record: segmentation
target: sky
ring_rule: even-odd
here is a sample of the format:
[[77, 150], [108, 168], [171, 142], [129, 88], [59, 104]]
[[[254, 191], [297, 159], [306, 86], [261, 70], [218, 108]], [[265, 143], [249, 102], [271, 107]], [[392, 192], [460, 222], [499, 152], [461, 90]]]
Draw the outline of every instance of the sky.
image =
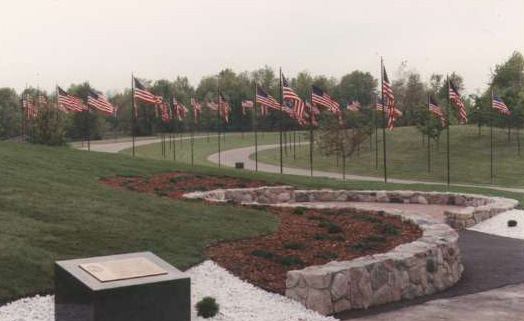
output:
[[524, 0], [364, 0], [325, 0], [321, 1], [299, 0], [150, 0], [146, 1], [124, 0], [23, 0], [4, 1], [0, 18], [0, 87], [11, 87], [19, 91], [29, 85], [51, 91], [56, 84], [66, 88], [72, 83], [89, 81], [92, 87], [105, 92], [115, 92], [131, 86], [131, 74], [150, 80], [171, 79], [186, 75], [195, 87], [202, 77], [212, 75], [225, 68], [231, 68], [236, 71], [251, 71], [267, 65], [277, 70], [280, 66], [287, 77], [291, 77], [306, 69], [313, 75], [322, 74], [338, 78], [354, 70], [367, 71], [379, 78], [381, 55], [392, 80], [399, 76], [401, 68], [418, 71], [426, 82], [432, 73], [446, 74], [454, 71], [463, 76], [467, 92], [471, 93], [485, 89], [495, 65], [502, 63], [515, 51], [524, 52]]

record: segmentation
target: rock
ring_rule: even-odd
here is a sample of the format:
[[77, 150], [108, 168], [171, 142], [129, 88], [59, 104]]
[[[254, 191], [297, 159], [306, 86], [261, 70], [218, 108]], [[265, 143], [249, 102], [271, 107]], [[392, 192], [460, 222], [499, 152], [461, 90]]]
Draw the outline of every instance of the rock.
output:
[[311, 287], [317, 289], [324, 289], [329, 287], [331, 283], [332, 274], [317, 269], [311, 268], [313, 269], [309, 269], [303, 270], [302, 274], [305, 281], [308, 287]]
[[321, 314], [326, 315], [332, 313], [334, 311], [329, 290], [320, 290], [309, 287], [306, 300], [306, 307], [313, 310], [318, 312]]
[[333, 303], [333, 309], [335, 313], [344, 311], [349, 310], [352, 308], [351, 305], [351, 301], [346, 299], [341, 299]]
[[286, 275], [286, 288], [291, 288], [296, 287], [301, 279], [301, 273], [302, 272], [294, 270], [296, 271], [288, 271]]
[[350, 292], [351, 306], [355, 308], [365, 308], [369, 307], [372, 301], [372, 297], [373, 293], [371, 286], [370, 278], [369, 274], [365, 268], [355, 268], [350, 270]]
[[346, 276], [342, 273], [338, 273], [333, 277], [333, 281], [331, 287], [331, 297], [333, 301], [337, 301], [342, 298], [348, 296], [349, 290], [348, 280]]

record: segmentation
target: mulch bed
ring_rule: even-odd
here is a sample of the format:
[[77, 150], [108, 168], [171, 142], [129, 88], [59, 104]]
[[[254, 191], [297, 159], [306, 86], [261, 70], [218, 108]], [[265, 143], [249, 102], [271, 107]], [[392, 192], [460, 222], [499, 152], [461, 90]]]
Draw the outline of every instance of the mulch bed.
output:
[[261, 180], [256, 180], [221, 176], [203, 175], [177, 171], [170, 171], [146, 177], [138, 176], [120, 176], [104, 178], [100, 179], [100, 181], [111, 186], [118, 187], [123, 187], [143, 193], [153, 193], [170, 198], [179, 199], [186, 193], [198, 191], [206, 191], [218, 189], [237, 188], [246, 188], [277, 185]]
[[296, 209], [284, 208], [267, 208], [268, 211], [278, 216], [280, 223], [278, 232], [270, 235], [216, 244], [205, 249], [208, 257], [240, 278], [267, 290], [284, 294], [286, 271], [300, 269], [313, 265], [321, 265], [334, 260], [340, 261], [354, 259], [362, 256], [386, 252], [401, 244], [411, 242], [421, 237], [423, 233], [416, 225], [402, 221], [398, 218], [385, 216], [380, 212], [365, 211], [352, 209], [336, 210]]
[[[340, 261], [354, 259], [362, 256], [386, 252], [401, 244], [411, 242], [421, 237], [422, 232], [416, 225], [401, 221], [399, 218], [386, 216], [380, 212], [351, 209], [323, 210], [299, 208], [286, 208], [260, 207], [279, 217], [279, 229], [275, 234], [210, 245], [205, 250], [208, 257], [237, 276], [269, 291], [280, 293], [284, 292], [287, 271], [304, 268], [313, 265], [321, 265], [334, 260]], [[160, 196], [181, 200], [183, 194], [196, 191], [207, 191], [216, 189], [239, 188], [246, 188], [277, 185], [265, 181], [221, 176], [203, 175], [177, 171], [170, 171], [146, 177], [138, 176], [119, 176], [99, 179], [100, 181], [111, 186], [133, 190], [143, 193], [154, 193]]]

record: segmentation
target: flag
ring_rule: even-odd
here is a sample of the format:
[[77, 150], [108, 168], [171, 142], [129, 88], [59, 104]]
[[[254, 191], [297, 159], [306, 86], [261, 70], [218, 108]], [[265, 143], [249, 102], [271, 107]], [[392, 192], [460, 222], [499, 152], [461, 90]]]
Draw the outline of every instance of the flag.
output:
[[28, 93], [27, 93], [22, 96], [22, 107], [26, 116], [26, 118], [30, 119], [34, 119], [37, 116], [38, 112], [36, 105], [32, 102]]
[[384, 112], [384, 106], [381, 100], [377, 98], [376, 105], [376, 110], [380, 112]]
[[109, 102], [108, 98], [100, 92], [98, 92], [94, 90], [90, 90], [88, 94], [88, 105], [90, 105], [96, 109], [107, 114], [113, 114], [115, 109], [113, 105]]
[[264, 106], [271, 108], [280, 110], [280, 105], [274, 98], [258, 87], [256, 89], [256, 97], [255, 95], [256, 102]]
[[231, 108], [227, 99], [220, 93], [219, 96], [219, 105], [221, 109], [220, 111], [226, 122], [229, 122], [231, 110]]
[[395, 109], [394, 105], [395, 101], [393, 93], [391, 86], [385, 67], [383, 65], [382, 93], [382, 94], [386, 104], [385, 105], [388, 109], [388, 128], [391, 130], [395, 129], [394, 128], [394, 122], [396, 118], [395, 115]]
[[39, 92], [38, 97], [38, 103], [42, 105], [46, 105], [48, 102], [47, 97], [43, 94], [45, 93]]
[[202, 109], [202, 105], [195, 99], [197, 98], [192, 98], [191, 97], [190, 102], [193, 108], [194, 118], [196, 122], [200, 116], [201, 111]]
[[296, 93], [291, 87], [288, 82], [286, 78], [282, 74], [282, 90], [284, 105], [291, 108], [292, 113], [287, 112], [298, 120], [299, 124], [305, 122], [304, 115], [305, 109], [305, 105], [301, 98]]
[[429, 111], [435, 115], [441, 118], [442, 126], [444, 127], [446, 124], [446, 120], [443, 114], [442, 108], [438, 106], [434, 99], [430, 95], [429, 100]]
[[357, 112], [360, 111], [361, 105], [359, 102], [354, 100], [352, 103], [347, 102], [347, 109], [351, 111]]
[[172, 116], [176, 116], [181, 122], [182, 118], [185, 118], [188, 112], [188, 109], [181, 103], [177, 102], [176, 98], [174, 96], [172, 99], [172, 102], [174, 110], [174, 115]]
[[62, 108], [73, 111], [80, 112], [88, 110], [88, 108], [81, 99], [72, 95], [67, 94], [62, 88], [58, 87], [57, 88], [57, 93], [58, 105]]
[[508, 115], [512, 114], [511, 113], [511, 112], [507, 106], [499, 96], [492, 92], [492, 108], [498, 111], [503, 114]]
[[456, 88], [452, 82], [453, 81], [449, 80], [449, 93], [448, 93], [450, 101], [457, 107], [459, 111], [459, 118], [467, 122], [468, 121], [467, 116], [465, 105]]
[[158, 106], [161, 112], [161, 117], [163, 122], [167, 123], [170, 121], [171, 117], [167, 103], [163, 102], [161, 102]]
[[252, 100], [242, 100], [241, 105], [242, 111], [242, 113], [245, 117], [246, 113], [246, 108], [253, 108], [254, 106], [254, 104]]
[[[391, 110], [388, 108], [385, 109], [388, 116], [389, 117], [390, 113], [391, 111], [394, 119], [395, 120], [402, 116], [403, 114], [401, 110], [395, 107]], [[376, 106], [376, 111], [380, 112], [384, 112], [384, 104], [379, 100], [381, 99], [377, 99]]]
[[134, 78], [134, 98], [137, 98], [145, 102], [147, 102], [156, 104], [160, 104], [163, 100], [164, 99], [160, 96], [155, 95], [148, 90], [137, 78]]
[[326, 93], [318, 87], [314, 85], [312, 85], [312, 103], [328, 108], [332, 113], [336, 115], [340, 115], [340, 105], [335, 101]]
[[214, 111], [217, 111], [218, 109], [218, 104], [211, 101], [206, 104], [208, 108]]

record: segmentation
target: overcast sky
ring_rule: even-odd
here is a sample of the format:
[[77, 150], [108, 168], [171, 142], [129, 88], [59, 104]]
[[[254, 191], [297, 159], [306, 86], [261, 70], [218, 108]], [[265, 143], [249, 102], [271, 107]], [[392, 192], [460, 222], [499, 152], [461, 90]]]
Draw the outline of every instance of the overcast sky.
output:
[[178, 75], [187, 76], [195, 87], [202, 76], [214, 74], [226, 67], [236, 71], [253, 70], [267, 65], [276, 69], [281, 66], [285, 74], [291, 77], [304, 70], [317, 74], [339, 77], [356, 69], [370, 72], [379, 77], [379, 56], [383, 56], [391, 78], [395, 78], [402, 63], [419, 72], [426, 81], [433, 72], [445, 73], [455, 71], [463, 76], [468, 93], [484, 88], [490, 77], [490, 72], [497, 63], [502, 63], [515, 50], [524, 51], [524, 0], [369, 0], [361, 1], [257, 0], [149, 0], [145, 1], [125, 0], [3, 0], [0, 22], [0, 87], [13, 87], [19, 91], [27, 85], [53, 90], [55, 82], [64, 87], [88, 80], [93, 87], [103, 91], [116, 91], [130, 86], [131, 71], [140, 77], [154, 80], [162, 78], [172, 79]]

